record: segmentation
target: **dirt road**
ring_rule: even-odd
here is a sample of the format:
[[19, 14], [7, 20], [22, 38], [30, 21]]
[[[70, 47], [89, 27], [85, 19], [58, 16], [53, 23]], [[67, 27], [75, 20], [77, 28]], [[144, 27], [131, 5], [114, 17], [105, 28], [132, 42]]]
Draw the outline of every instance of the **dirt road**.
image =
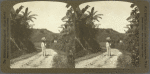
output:
[[57, 54], [54, 50], [50, 49], [46, 49], [46, 56], [44, 56], [46, 57], [42, 56], [42, 52], [39, 53], [29, 58], [18, 61], [10, 65], [10, 68], [51, 68], [53, 63], [53, 56], [55, 56]]
[[112, 49], [111, 51], [111, 55], [113, 56], [107, 56], [107, 52], [104, 53], [100, 55], [93, 58], [81, 61], [77, 63], [76, 62], [75, 68], [116, 68], [117, 66], [117, 61], [118, 57], [122, 54], [118, 49]]

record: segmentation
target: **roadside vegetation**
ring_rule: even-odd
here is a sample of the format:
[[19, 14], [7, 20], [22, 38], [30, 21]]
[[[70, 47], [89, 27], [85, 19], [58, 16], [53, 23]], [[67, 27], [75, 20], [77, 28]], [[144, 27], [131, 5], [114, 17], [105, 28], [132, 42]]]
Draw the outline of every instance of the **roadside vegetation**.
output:
[[[126, 61], [129, 59], [130, 59], [130, 64], [131, 62], [132, 67], [139, 67], [139, 46], [138, 48], [139, 44], [139, 21], [140, 13], [138, 8], [135, 4], [131, 4], [131, 5], [130, 7], [134, 9], [132, 10], [130, 15], [127, 19], [128, 22], [129, 20], [130, 24], [129, 24], [125, 27], [129, 29], [127, 30], [125, 38], [123, 39], [123, 43], [117, 46], [119, 47], [117, 47], [123, 54], [123, 56], [119, 58], [122, 59], [122, 63], [124, 58], [125, 59], [126, 57]], [[130, 56], [131, 58], [127, 58]], [[125, 60], [124, 61], [125, 63]]]
[[[24, 7], [25, 6], [20, 6], [19, 8], [15, 10], [16, 9], [12, 8], [10, 14], [11, 21], [10, 19], [11, 23], [11, 35], [10, 39], [11, 45], [11, 58], [14, 58], [19, 56], [23, 54], [34, 52], [36, 51], [36, 48], [35, 48], [33, 43], [31, 42], [30, 37], [32, 33], [32, 24], [29, 24], [29, 22], [33, 22], [33, 19], [37, 19], [34, 17], [38, 15], [34, 14], [30, 15], [31, 11], [28, 10], [28, 6], [25, 10], [26, 11], [22, 11], [22, 12], [21, 11]], [[21, 12], [22, 14], [20, 14]]]

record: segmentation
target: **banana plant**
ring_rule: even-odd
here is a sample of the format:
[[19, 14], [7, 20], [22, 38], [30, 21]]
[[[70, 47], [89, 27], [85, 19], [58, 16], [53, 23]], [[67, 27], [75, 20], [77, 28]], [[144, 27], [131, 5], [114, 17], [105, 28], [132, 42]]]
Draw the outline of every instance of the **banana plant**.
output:
[[22, 18], [20, 14], [19, 16], [20, 11], [22, 10], [24, 6], [20, 6], [19, 8], [15, 10], [13, 7], [10, 12], [11, 24], [11, 33], [12, 31], [10, 39], [21, 52], [21, 49], [18, 44], [17, 44], [15, 40], [17, 40], [13, 37], [15, 37], [15, 30], [14, 29], [18, 26], [16, 22], [19, 20], [20, 22]]
[[30, 26], [28, 21], [31, 20], [29, 21], [34, 21], [31, 19], [36, 17], [32, 17], [37, 15], [28, 15], [32, 12], [28, 12], [28, 8], [27, 7], [24, 13], [22, 12], [24, 14], [19, 14], [22, 10], [24, 7], [25, 6], [21, 6], [17, 9], [15, 11], [13, 7], [11, 10], [10, 14], [11, 22], [11, 26], [10, 24], [11, 28], [11, 36], [10, 40], [14, 43], [19, 50], [22, 49], [21, 47], [25, 48], [24, 47], [27, 45], [24, 45], [24, 41], [26, 41], [30, 38], [31, 32]]
[[17, 9], [15, 11], [13, 7], [10, 12], [10, 16], [11, 20], [13, 20], [17, 19], [17, 15], [18, 17], [21, 10], [22, 10], [24, 6], [21, 6]]

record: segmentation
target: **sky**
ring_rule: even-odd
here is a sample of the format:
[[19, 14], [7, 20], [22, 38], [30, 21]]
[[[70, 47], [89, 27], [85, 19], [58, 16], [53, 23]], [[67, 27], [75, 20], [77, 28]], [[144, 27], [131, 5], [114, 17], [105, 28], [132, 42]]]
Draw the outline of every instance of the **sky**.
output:
[[20, 3], [15, 5], [14, 8], [15, 9], [20, 8], [18, 7], [22, 5], [25, 7], [21, 10], [24, 11], [25, 11], [25, 8], [28, 7], [30, 12], [31, 11], [32, 11], [31, 14], [36, 14], [39, 16], [34, 16], [37, 18], [33, 20], [35, 22], [29, 22], [32, 24], [36, 24], [32, 27], [34, 28], [38, 28], [40, 29], [45, 28], [55, 33], [59, 33], [59, 29], [60, 30], [62, 29], [57, 27], [60, 27], [60, 25], [65, 23], [64, 21], [63, 23], [61, 19], [65, 16], [67, 11], [66, 4], [67, 3], [57, 2], [41, 1], [34, 1], [32, 2], [28, 2]]
[[[35, 17], [38, 18], [33, 21], [35, 22], [29, 22], [32, 24], [34, 23], [35, 25], [34, 24], [33, 28], [37, 28], [42, 29], [40, 28], [45, 28], [55, 33], [59, 33], [59, 30], [61, 30], [61, 28], [59, 28], [60, 25], [65, 23], [66, 22], [62, 22], [61, 18], [65, 16], [67, 11], [66, 4], [67, 3], [57, 2], [39, 1], [34, 1], [32, 2], [26, 2], [20, 3], [15, 5], [14, 8], [15, 9], [19, 8], [19, 6], [23, 5], [24, 7], [23, 11], [25, 11], [25, 8], [28, 7], [30, 12], [31, 11], [33, 12], [30, 14], [35, 14], [39, 15]], [[90, 11], [93, 6], [97, 12], [98, 10], [97, 14], [103, 14], [102, 19], [98, 19], [101, 21], [99, 22], [94, 22], [97, 24], [102, 24], [98, 27], [101, 28], [111, 28], [121, 33], [125, 33], [125, 31], [123, 31], [128, 29], [124, 28], [129, 23], [126, 19], [130, 16], [130, 13], [132, 9], [130, 7], [131, 3], [127, 2], [119, 1], [99, 1], [94, 2], [90, 2], [82, 4], [78, 7], [82, 8], [86, 6], [87, 5], [89, 5], [91, 7], [87, 10]]]

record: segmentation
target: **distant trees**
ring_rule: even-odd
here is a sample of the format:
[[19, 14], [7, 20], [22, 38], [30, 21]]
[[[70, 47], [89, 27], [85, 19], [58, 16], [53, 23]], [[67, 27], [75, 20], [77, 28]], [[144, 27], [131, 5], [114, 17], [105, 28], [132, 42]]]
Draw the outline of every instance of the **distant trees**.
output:
[[[12, 7], [10, 14], [11, 22], [11, 26], [10, 24], [11, 28], [11, 38], [10, 38], [12, 42], [11, 45], [12, 43], [11, 48], [12, 46], [12, 52], [15, 51], [16, 51], [15, 46], [22, 51], [23, 49], [28, 52], [33, 52], [31, 51], [36, 49], [34, 47], [34, 46], [30, 40], [30, 36], [32, 32], [31, 27], [29, 23], [29, 21], [33, 21], [32, 18], [37, 19], [33, 16], [37, 16], [35, 15], [28, 15], [32, 12], [28, 12], [28, 8], [25, 9], [25, 12], [21, 12], [24, 14], [19, 14], [23, 8], [23, 6], [21, 6], [16, 10], [15, 11]], [[30, 50], [28, 49], [32, 49]]]
[[127, 25], [127, 29], [128, 28], [126, 35], [127, 33], [127, 38], [126, 36], [124, 43], [125, 41], [127, 45], [128, 43], [127, 47], [127, 51], [128, 49], [132, 54], [132, 64], [135, 66], [139, 66], [139, 46], [138, 48], [139, 42], [139, 20], [140, 12], [138, 8], [135, 4], [131, 4], [131, 8], [133, 8], [133, 11], [132, 9], [130, 16], [126, 19], [131, 23]]

